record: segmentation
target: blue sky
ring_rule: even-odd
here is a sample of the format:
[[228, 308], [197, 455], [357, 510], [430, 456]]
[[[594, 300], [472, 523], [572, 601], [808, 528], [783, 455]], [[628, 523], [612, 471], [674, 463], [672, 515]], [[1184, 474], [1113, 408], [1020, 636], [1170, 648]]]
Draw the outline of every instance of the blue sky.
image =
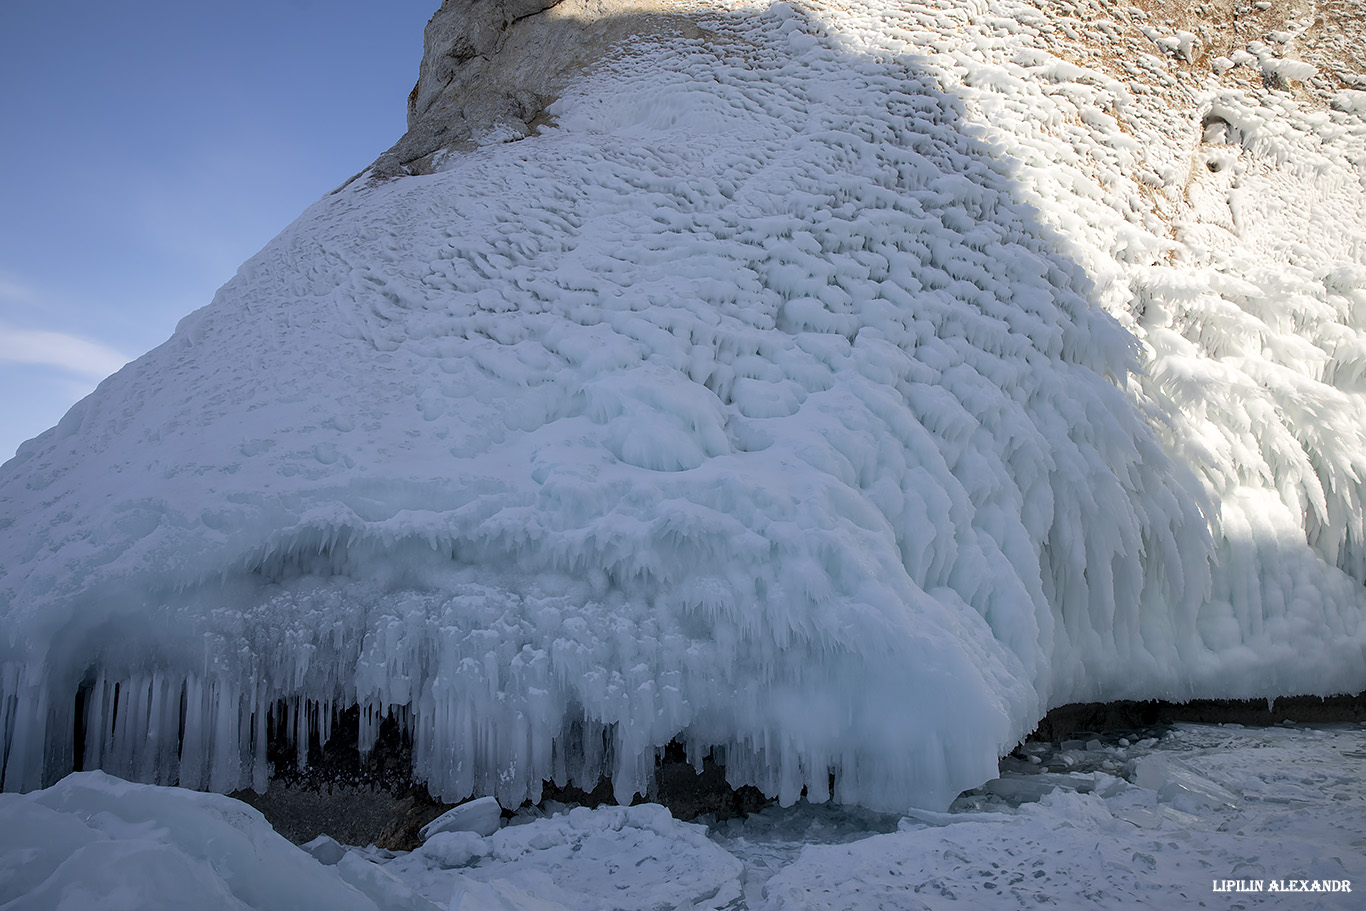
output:
[[11, 456], [18, 444], [44, 430], [111, 371], [168, 338], [179, 318], [206, 304], [235, 270], [315, 200], [367, 165], [403, 133], [406, 99], [420, 64], [422, 28], [441, 0], [239, 0], [231, 5], [135, 0], [123, 2], [3, 0], [0, 11], [0, 282], [0, 462]]

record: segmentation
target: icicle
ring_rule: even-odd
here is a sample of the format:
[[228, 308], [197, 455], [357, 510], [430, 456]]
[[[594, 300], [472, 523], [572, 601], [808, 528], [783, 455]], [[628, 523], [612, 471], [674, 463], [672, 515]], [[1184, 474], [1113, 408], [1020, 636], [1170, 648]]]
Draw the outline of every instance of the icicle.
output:
[[241, 695], [236, 688], [218, 681], [210, 682], [209, 693], [209, 716], [212, 722], [211, 748], [209, 753], [208, 790], [227, 793], [237, 789], [240, 783], [242, 762], [240, 736]]
[[82, 768], [88, 770], [101, 768], [104, 751], [106, 702], [108, 698], [108, 685], [102, 672], [98, 676], [87, 697], [85, 708], [84, 753], [82, 760]]
[[[237, 704], [237, 733], [238, 775], [234, 790], [250, 786], [255, 760], [252, 735], [254, 695], [249, 688], [240, 692]], [[251, 688], [255, 688], [255, 680], [251, 680]]]
[[45, 684], [34, 684], [24, 679], [25, 674], [16, 682], [15, 691], [18, 695], [12, 716], [10, 746], [3, 771], [3, 786], [6, 791], [28, 791], [42, 786], [44, 746], [46, 741], [47, 689]]
[[208, 695], [202, 682], [198, 677], [190, 676], [184, 681], [184, 731], [180, 759], [179, 786], [187, 788], [201, 790], [207, 787], [209, 779], [210, 729], [206, 724]]
[[311, 725], [307, 724], [307, 716], [308, 702], [302, 697], [296, 696], [289, 700], [289, 710], [292, 721], [291, 729], [296, 748], [296, 755], [297, 769], [302, 772], [308, 767], [308, 763]]
[[157, 723], [157, 784], [173, 785], [179, 776], [180, 718], [183, 683], [159, 673], [156, 677], [156, 684], [161, 694], [159, 716]]
[[117, 776], [127, 778], [132, 778], [132, 752], [134, 748], [132, 729], [132, 713], [131, 706], [133, 685], [128, 681], [118, 681], [114, 685], [113, 711], [110, 716], [110, 724], [108, 748], [105, 770]]
[[251, 787], [258, 795], [266, 792], [269, 780], [267, 720], [268, 706], [264, 688], [261, 687], [256, 700], [252, 732], [252, 745], [253, 755]]
[[325, 746], [330, 740], [334, 718], [333, 716], [335, 709], [331, 699], [323, 701], [322, 705], [323, 707], [320, 713], [321, 717], [321, 725], [319, 738], [320, 746]]
[[371, 751], [377, 737], [378, 724], [376, 720], [374, 707], [367, 703], [360, 707], [358, 726], [358, 749], [362, 760], [366, 759]]
[[18, 690], [19, 668], [13, 664], [0, 664], [0, 779], [4, 778], [13, 742], [18, 703]]
[[136, 781], [155, 781], [157, 754], [153, 740], [153, 722], [160, 709], [154, 676], [137, 676], [129, 684], [132, 713], [129, 730], [129, 759], [130, 779]]

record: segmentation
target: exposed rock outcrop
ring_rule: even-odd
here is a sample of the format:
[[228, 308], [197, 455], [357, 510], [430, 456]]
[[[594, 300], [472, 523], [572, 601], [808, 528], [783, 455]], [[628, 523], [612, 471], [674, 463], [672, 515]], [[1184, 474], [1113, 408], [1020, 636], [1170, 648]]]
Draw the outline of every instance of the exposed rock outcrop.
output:
[[418, 80], [408, 100], [407, 133], [375, 162], [373, 170], [379, 177], [431, 172], [444, 151], [467, 151], [482, 145], [524, 138], [547, 120], [546, 110], [570, 76], [609, 53], [619, 43], [643, 34], [697, 37], [703, 32], [688, 16], [691, 5], [676, 0], [446, 0], [425, 28], [423, 57]]

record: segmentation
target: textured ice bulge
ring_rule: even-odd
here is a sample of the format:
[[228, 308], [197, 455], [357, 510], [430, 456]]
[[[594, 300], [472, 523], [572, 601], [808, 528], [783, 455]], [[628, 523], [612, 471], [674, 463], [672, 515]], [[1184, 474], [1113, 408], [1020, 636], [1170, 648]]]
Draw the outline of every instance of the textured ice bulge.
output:
[[[1233, 95], [1217, 100], [1224, 145], [1196, 153], [1244, 165], [1237, 193], [1201, 160], [1184, 203], [1184, 266], [1135, 181], [1153, 170], [1109, 113], [1130, 103], [1122, 86], [1038, 51], [1025, 17], [1000, 18], [996, 6], [866, 2], [851, 10], [716, 10], [702, 38], [638, 43], [587, 74], [550, 109], [555, 123], [529, 138], [448, 157], [439, 174], [354, 183], [310, 208], [158, 348], [119, 372], [0, 470], [0, 722], [4, 790], [33, 790], [80, 763], [142, 781], [224, 791], [267, 784], [266, 737], [326, 738], [338, 708], [361, 704], [363, 750], [391, 712], [413, 733], [416, 773], [447, 799], [489, 794], [508, 807], [539, 796], [544, 779], [588, 788], [608, 774], [621, 801], [647, 789], [657, 752], [677, 738], [696, 762], [713, 749], [731, 780], [780, 798], [943, 809], [961, 790], [996, 776], [996, 761], [1052, 705], [1090, 699], [1326, 693], [1366, 688], [1362, 480], [1366, 473], [1366, 282], [1361, 115], [1346, 109], [1268, 126], [1264, 109]], [[1317, 198], [1303, 225], [1257, 207]]]
[[73, 774], [51, 788], [25, 795], [0, 794], [0, 816], [6, 823], [0, 833], [0, 897], [7, 911], [41, 911], [76, 908], [92, 911], [175, 911], [187, 908], [224, 911], [435, 911], [435, 904], [401, 903], [402, 885], [380, 894], [346, 867], [324, 866], [275, 832], [258, 811], [227, 797], [129, 783], [98, 772]]

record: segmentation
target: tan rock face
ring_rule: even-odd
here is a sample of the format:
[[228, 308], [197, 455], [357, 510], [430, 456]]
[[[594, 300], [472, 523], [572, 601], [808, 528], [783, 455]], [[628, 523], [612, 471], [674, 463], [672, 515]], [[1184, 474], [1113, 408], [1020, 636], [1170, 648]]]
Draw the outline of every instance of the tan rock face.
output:
[[466, 151], [486, 143], [523, 138], [545, 121], [544, 111], [571, 76], [609, 53], [616, 44], [640, 34], [675, 34], [695, 37], [700, 32], [692, 17], [699, 4], [677, 0], [446, 0], [426, 26], [420, 76], [409, 98], [406, 134], [373, 165], [379, 176], [429, 172], [438, 155], [445, 150]]
[[[641, 34], [698, 36], [697, 14], [708, 6], [707, 0], [445, 0], [426, 27], [419, 79], [409, 98], [406, 134], [374, 164], [374, 174], [385, 176], [429, 172], [443, 150], [466, 151], [489, 143], [524, 138], [547, 120], [544, 111], [574, 75], [611, 54], [613, 46]], [[1213, 70], [1235, 84], [1293, 89], [1298, 96], [1324, 103], [1340, 88], [1366, 88], [1362, 70], [1366, 50], [1359, 27], [1364, 0], [1139, 0], [1116, 7], [1101, 0], [1038, 0], [1034, 4], [1049, 21], [1054, 53], [1123, 77], [1145, 76], [1133, 68], [1132, 58], [1142, 55], [1171, 58], [1171, 72], [1147, 78], [1159, 92], [1176, 91], [1182, 79], [1197, 85]], [[1309, 78], [1281, 65], [1282, 59], [1311, 64], [1316, 72]]]
[[411, 130], [443, 99], [451, 101], [448, 89], [451, 85], [470, 81], [472, 77], [487, 71], [510, 37], [523, 30], [517, 27], [523, 20], [555, 6], [558, 0], [448, 0], [427, 24], [424, 37], [424, 52], [419, 79], [409, 100], [407, 125]]

